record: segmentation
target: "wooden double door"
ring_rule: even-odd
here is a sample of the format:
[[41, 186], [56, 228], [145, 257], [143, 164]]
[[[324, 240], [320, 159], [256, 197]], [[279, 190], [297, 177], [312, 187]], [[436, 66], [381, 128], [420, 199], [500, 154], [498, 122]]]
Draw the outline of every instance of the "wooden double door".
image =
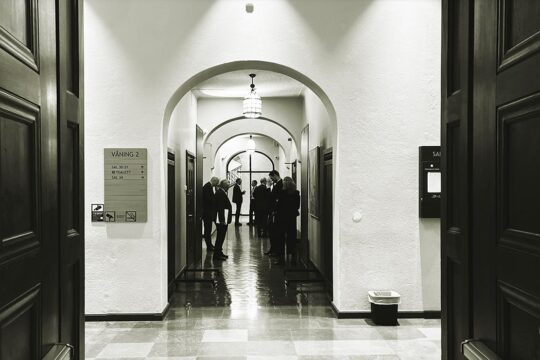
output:
[[41, 359], [48, 356], [63, 354], [68, 358], [84, 359], [84, 264], [83, 163], [82, 88], [82, 4], [75, 0], [2, 0], [0, 4], [0, 340], [0, 360]]
[[463, 359], [467, 350], [473, 348], [505, 359], [520, 360], [540, 359], [540, 59], [540, 2], [533, 0], [444, 0], [443, 4], [442, 139], [443, 194], [441, 230], [442, 234], [442, 283], [443, 359]]

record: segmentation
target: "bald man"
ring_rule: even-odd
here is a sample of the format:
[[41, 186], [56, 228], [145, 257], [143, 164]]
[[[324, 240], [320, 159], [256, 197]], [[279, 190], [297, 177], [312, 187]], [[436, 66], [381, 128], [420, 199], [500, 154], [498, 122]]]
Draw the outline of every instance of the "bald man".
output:
[[218, 177], [212, 177], [203, 187], [203, 211], [202, 215], [204, 228], [204, 238], [206, 245], [207, 251], [213, 251], [214, 247], [211, 240], [212, 232], [212, 225], [216, 215], [215, 206], [215, 189], [218, 185], [220, 181]]

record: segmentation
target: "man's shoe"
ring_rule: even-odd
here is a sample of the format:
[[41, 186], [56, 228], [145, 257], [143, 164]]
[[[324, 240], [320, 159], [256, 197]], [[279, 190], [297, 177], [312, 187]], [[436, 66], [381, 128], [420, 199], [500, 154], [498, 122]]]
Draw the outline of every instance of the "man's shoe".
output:
[[211, 252], [215, 250], [213, 249], [215, 249], [213, 245], [207, 245], [207, 251]]
[[220, 261], [227, 260], [227, 257], [222, 254], [214, 254], [213, 256], [213, 260], [218, 260]]
[[235, 223], [236, 228], [237, 227], [242, 226], [242, 224], [240, 223]]

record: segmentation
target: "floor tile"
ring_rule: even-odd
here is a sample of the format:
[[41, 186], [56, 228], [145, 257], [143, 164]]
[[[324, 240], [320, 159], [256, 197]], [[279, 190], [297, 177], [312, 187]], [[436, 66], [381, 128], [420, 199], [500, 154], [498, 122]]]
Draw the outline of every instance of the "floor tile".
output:
[[96, 356], [97, 359], [116, 358], [143, 357], [146, 357], [149, 353], [154, 343], [113, 343], [105, 346], [103, 350]]
[[352, 341], [339, 340], [335, 341], [294, 341], [296, 351], [298, 355], [334, 355], [332, 356], [341, 355], [394, 355], [395, 353], [385, 340], [364, 340]]
[[244, 342], [248, 341], [248, 330], [240, 330], [234, 329], [232, 330], [205, 330], [203, 335], [202, 342], [204, 343], [233, 342]]

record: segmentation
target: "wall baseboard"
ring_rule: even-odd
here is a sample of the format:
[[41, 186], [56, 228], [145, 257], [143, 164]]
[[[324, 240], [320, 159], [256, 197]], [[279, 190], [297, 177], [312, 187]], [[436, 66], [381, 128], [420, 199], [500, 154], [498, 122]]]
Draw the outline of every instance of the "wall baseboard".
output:
[[[441, 311], [398, 311], [397, 317], [403, 319], [441, 319]], [[331, 306], [334, 313], [338, 319], [367, 319], [371, 318], [371, 311], [340, 311], [336, 308], [334, 303], [331, 301]]]
[[163, 321], [170, 309], [170, 304], [167, 304], [164, 310], [160, 313], [153, 313], [155, 314], [148, 313], [144, 313], [136, 314], [138, 313], [124, 314], [85, 314], [85, 321], [90, 322], [116, 321]]

